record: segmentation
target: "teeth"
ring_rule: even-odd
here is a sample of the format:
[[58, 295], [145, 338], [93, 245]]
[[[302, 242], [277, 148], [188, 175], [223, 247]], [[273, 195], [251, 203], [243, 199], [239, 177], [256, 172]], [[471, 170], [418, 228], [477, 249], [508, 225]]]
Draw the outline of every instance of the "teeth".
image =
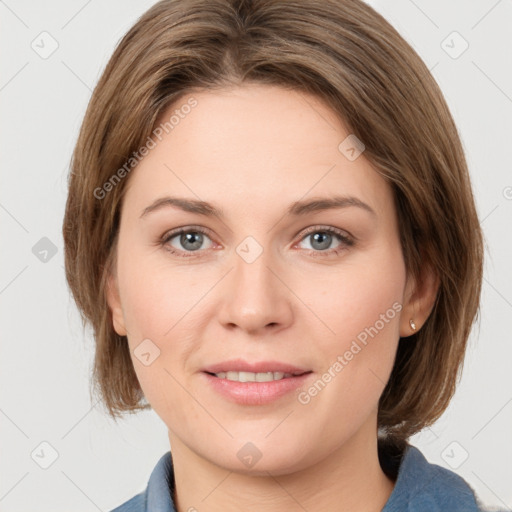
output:
[[225, 379], [233, 381], [244, 382], [267, 382], [271, 381], [280, 380], [286, 378], [292, 377], [292, 374], [280, 372], [261, 372], [257, 373], [249, 372], [243, 372], [230, 371], [226, 372], [220, 372], [215, 375], [219, 378]]

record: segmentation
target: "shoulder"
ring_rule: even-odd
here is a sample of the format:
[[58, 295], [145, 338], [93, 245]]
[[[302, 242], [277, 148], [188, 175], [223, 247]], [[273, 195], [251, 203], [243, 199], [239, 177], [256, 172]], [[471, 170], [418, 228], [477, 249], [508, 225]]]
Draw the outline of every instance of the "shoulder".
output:
[[485, 512], [477, 498], [474, 491], [466, 481], [454, 472], [435, 464], [428, 462], [418, 448], [408, 444], [405, 448], [399, 467], [394, 489], [385, 507], [382, 512], [396, 512], [404, 510], [412, 512]]

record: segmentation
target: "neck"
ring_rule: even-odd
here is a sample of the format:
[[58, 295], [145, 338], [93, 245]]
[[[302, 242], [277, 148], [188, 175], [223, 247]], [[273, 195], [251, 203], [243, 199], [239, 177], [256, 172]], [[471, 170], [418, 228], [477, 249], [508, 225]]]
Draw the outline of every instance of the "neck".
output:
[[177, 512], [184, 512], [207, 509], [212, 512], [237, 512], [241, 510], [252, 512], [303, 511], [310, 512], [332, 510], [339, 512], [380, 512], [385, 505], [394, 487], [394, 482], [383, 473], [378, 458], [376, 432], [373, 439], [359, 435], [315, 464], [302, 470], [287, 474], [258, 476], [237, 473], [221, 467], [195, 453], [169, 432], [172, 449], [175, 483], [174, 501]]

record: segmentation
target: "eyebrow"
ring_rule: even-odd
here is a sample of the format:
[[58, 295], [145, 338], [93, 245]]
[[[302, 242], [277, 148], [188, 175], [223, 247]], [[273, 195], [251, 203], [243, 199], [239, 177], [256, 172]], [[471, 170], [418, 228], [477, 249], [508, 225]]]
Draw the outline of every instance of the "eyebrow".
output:
[[[354, 196], [336, 196], [327, 198], [314, 198], [309, 200], [297, 201], [291, 204], [286, 211], [286, 215], [297, 216], [302, 216], [307, 214], [321, 211], [351, 207], [357, 207], [366, 211], [376, 218], [377, 216], [375, 210], [366, 203]], [[216, 207], [205, 201], [176, 197], [166, 196], [157, 199], [142, 211], [140, 218], [144, 217], [151, 213], [167, 207], [176, 207], [184, 211], [210, 217], [214, 216], [220, 219], [226, 218], [223, 210]]]

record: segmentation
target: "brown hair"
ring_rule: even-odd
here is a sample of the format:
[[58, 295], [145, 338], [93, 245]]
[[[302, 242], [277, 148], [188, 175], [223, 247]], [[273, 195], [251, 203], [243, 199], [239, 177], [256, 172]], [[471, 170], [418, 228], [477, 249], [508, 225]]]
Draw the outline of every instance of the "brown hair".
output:
[[251, 82], [282, 86], [313, 94], [324, 100], [366, 147], [364, 155], [393, 188], [399, 221], [400, 237], [407, 272], [420, 279], [425, 264], [433, 268], [440, 281], [436, 302], [427, 321], [415, 335], [400, 339], [393, 371], [379, 402], [378, 427], [392, 439], [402, 441], [435, 421], [446, 408], [454, 392], [462, 366], [468, 336], [478, 312], [482, 277], [483, 242], [465, 159], [458, 133], [441, 91], [422, 60], [385, 19], [361, 0], [161, 0], [146, 12], [121, 40], [93, 92], [74, 151], [63, 227], [66, 277], [85, 324], [92, 323], [96, 345], [92, 382], [114, 420], [122, 412], [148, 408], [134, 370], [126, 338], [115, 333], [106, 297], [106, 281], [114, 261], [122, 200], [129, 176], [105, 186], [151, 135], [162, 112], [192, 90], [207, 90]]

